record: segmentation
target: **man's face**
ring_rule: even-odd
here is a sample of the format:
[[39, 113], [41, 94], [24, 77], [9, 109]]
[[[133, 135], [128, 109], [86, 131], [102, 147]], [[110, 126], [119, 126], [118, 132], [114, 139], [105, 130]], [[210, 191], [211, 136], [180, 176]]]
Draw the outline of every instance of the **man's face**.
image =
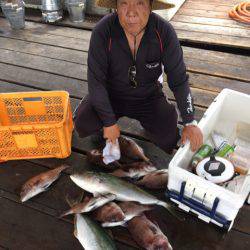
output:
[[133, 35], [137, 35], [146, 25], [151, 11], [151, 8], [149, 0], [117, 0], [117, 11], [120, 23], [124, 30], [129, 33]]

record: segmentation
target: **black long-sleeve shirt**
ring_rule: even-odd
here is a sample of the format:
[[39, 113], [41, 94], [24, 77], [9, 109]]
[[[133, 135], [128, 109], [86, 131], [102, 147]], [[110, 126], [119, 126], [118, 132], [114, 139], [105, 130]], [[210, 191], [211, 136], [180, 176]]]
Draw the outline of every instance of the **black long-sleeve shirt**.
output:
[[184, 123], [191, 122], [194, 118], [194, 110], [188, 81], [188, 77], [183, 59], [183, 53], [175, 31], [170, 23], [154, 13], [151, 13], [143, 36], [136, 55], [136, 80], [138, 83], [138, 87], [134, 88], [130, 85], [128, 74], [129, 67], [133, 65], [133, 56], [130, 50], [126, 36], [124, 31], [120, 24], [117, 14], [113, 13], [104, 17], [96, 26], [92, 33], [88, 55], [88, 85], [90, 101], [102, 121], [104, 126], [110, 126], [116, 123], [116, 118], [111, 105], [110, 98], [114, 96], [122, 101], [137, 100], [143, 100], [147, 101], [147, 97], [155, 90], [157, 81], [161, 78], [163, 71], [167, 74], [167, 79], [169, 87], [173, 92]]

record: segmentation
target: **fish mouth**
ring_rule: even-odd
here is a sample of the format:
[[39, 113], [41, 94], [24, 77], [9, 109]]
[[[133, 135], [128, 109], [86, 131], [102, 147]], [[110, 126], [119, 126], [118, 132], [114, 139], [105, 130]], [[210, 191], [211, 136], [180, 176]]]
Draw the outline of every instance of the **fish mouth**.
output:
[[20, 194], [20, 200], [21, 202], [25, 202], [27, 199], [28, 198], [24, 196], [26, 196], [26, 194]]

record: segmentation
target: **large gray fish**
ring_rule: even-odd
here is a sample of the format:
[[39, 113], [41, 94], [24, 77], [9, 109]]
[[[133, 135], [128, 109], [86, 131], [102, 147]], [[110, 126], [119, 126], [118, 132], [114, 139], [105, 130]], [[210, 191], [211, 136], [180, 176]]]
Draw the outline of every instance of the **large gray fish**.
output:
[[[79, 241], [85, 250], [101, 250], [105, 249], [110, 250], [115, 250], [117, 249], [114, 242], [105, 230], [99, 225], [86, 215], [76, 214], [74, 218], [74, 235]], [[70, 197], [65, 198], [71, 207], [75, 206], [78, 202], [77, 201], [73, 201]], [[82, 197], [80, 197], [81, 201]]]
[[142, 179], [135, 182], [135, 184], [140, 185], [146, 187], [150, 189], [166, 189], [168, 184], [168, 170], [166, 169], [162, 170], [160, 170], [154, 171], [145, 175]]
[[136, 160], [140, 160], [140, 159], [147, 162], [151, 161], [146, 157], [142, 148], [133, 140], [127, 137], [121, 136], [120, 136], [118, 140], [119, 140], [119, 144], [121, 153], [121, 155], [123, 155], [131, 159]]
[[133, 184], [127, 182], [119, 178], [106, 173], [86, 171], [87, 172], [73, 174], [70, 177], [75, 184], [87, 191], [95, 195], [93, 196], [98, 196], [102, 194], [114, 194], [116, 200], [125, 201], [135, 201], [144, 204], [152, 205], [156, 204], [165, 207], [171, 213], [176, 216], [174, 208], [170, 205], [165, 202], [158, 199], [152, 195], [146, 192]]
[[118, 169], [112, 172], [111, 174], [118, 177], [123, 177], [136, 178], [136, 179], [146, 175], [151, 172], [156, 171], [157, 169], [152, 163], [148, 162], [134, 162], [134, 163], [123, 165], [120, 167], [123, 169]]
[[47, 190], [47, 189], [54, 181], [58, 179], [62, 171], [70, 167], [66, 165], [62, 165], [62, 166], [56, 168], [52, 170], [47, 171], [29, 179], [26, 183], [22, 186], [20, 195], [22, 203], [23, 202], [24, 202], [38, 194]]
[[105, 169], [110, 170], [115, 169], [121, 166], [121, 164], [117, 161], [115, 161], [109, 164], [105, 164], [103, 161], [103, 158], [102, 151], [97, 149], [94, 149], [89, 152], [87, 152], [87, 160], [91, 163], [95, 165], [103, 167]]
[[163, 234], [159, 227], [150, 221], [145, 215], [143, 215], [135, 217], [127, 223], [127, 227], [131, 235], [138, 245], [148, 250], [172, 250], [172, 247], [169, 242], [167, 237]]
[[105, 230], [99, 225], [86, 215], [78, 214], [76, 214], [75, 217], [74, 223], [75, 227], [74, 234], [75, 236], [79, 241], [85, 250], [112, 250], [117, 249], [114, 242]]
[[95, 210], [97, 208], [102, 206], [111, 201], [115, 199], [116, 196], [112, 194], [105, 194], [107, 195], [103, 195], [96, 197], [88, 198], [86, 199], [82, 202], [75, 205], [68, 210], [63, 213], [60, 217], [63, 217], [70, 214], [85, 213]]
[[102, 226], [107, 227], [111, 227], [123, 225], [128, 221], [137, 216], [141, 214], [145, 211], [147, 211], [153, 209], [153, 206], [151, 205], [146, 205], [140, 204], [136, 202], [124, 201], [126, 202], [119, 202], [118, 204], [125, 216], [123, 220], [122, 221], [108, 222], [103, 223]]

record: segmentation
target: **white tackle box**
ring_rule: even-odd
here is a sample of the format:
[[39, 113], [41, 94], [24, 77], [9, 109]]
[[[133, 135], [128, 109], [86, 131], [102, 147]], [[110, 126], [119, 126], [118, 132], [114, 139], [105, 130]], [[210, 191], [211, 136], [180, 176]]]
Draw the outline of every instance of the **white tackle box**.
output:
[[[250, 190], [250, 176], [246, 176], [237, 193], [231, 191], [221, 186], [210, 182], [198, 176], [187, 170], [190, 165], [191, 159], [194, 153], [191, 152], [189, 142], [179, 149], [169, 164], [169, 178], [167, 196], [173, 201], [182, 209], [188, 212], [192, 212], [198, 215], [198, 217], [208, 223], [211, 222], [228, 230], [232, 227], [234, 220], [239, 210], [243, 205], [249, 194]], [[213, 103], [209, 107], [200, 121], [198, 125], [203, 133], [205, 143], [209, 140], [211, 132], [215, 130], [223, 135], [232, 145], [236, 138], [241, 137], [250, 141], [250, 95], [228, 89], [224, 89], [215, 99]]]

